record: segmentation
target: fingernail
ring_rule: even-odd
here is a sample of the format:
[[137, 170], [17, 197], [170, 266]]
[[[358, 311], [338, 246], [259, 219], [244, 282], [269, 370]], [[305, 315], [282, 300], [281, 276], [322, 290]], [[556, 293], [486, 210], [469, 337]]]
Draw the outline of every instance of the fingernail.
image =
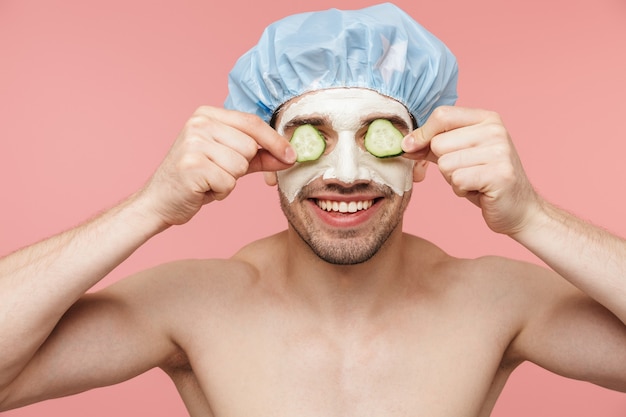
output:
[[295, 150], [290, 146], [288, 146], [285, 150], [285, 162], [290, 163], [290, 164], [295, 163], [297, 156]]
[[411, 151], [415, 146], [415, 138], [411, 135], [407, 135], [407, 136], [403, 138], [401, 146], [404, 151]]

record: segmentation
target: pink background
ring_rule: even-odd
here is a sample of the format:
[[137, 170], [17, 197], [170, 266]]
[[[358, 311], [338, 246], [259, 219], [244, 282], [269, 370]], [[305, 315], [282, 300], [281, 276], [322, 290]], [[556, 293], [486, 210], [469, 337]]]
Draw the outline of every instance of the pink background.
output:
[[[226, 74], [237, 58], [255, 42], [265, 26], [279, 17], [311, 8], [356, 8], [375, 4], [371, 1], [228, 0], [223, 2], [194, 0], [162, 1], [1, 0], [0, 9], [0, 255], [70, 227], [112, 205], [141, 186], [161, 160], [188, 116], [201, 104], [220, 105], [226, 96]], [[626, 235], [624, 185], [626, 65], [626, 3], [622, 0], [573, 0], [504, 2], [500, 0], [400, 0], [396, 3], [445, 41], [457, 55], [460, 66], [460, 105], [488, 108], [501, 113], [515, 141], [529, 175], [540, 192], [555, 203], [621, 235]], [[273, 189], [265, 186], [259, 173], [244, 178], [228, 200], [207, 207], [186, 226], [171, 229], [153, 239], [103, 281], [104, 286], [134, 271], [181, 257], [229, 257], [241, 244], [286, 227]], [[466, 257], [495, 254], [538, 262], [532, 255], [508, 239], [488, 232], [474, 206], [454, 196], [432, 166], [426, 182], [418, 186], [406, 219], [406, 230], [432, 240], [454, 255]], [[493, 414], [497, 417], [538, 416], [626, 416], [626, 396], [584, 383], [562, 379], [529, 364], [515, 371]], [[186, 414], [171, 382], [157, 370], [124, 384], [4, 413], [12, 417], [84, 415], [94, 416], [127, 415], [173, 416]]]

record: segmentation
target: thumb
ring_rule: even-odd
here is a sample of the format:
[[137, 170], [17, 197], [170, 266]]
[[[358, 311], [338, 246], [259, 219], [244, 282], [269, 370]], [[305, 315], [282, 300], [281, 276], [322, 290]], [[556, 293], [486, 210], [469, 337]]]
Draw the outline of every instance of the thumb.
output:
[[409, 159], [418, 160], [427, 160], [436, 163], [438, 158], [432, 152], [430, 148], [430, 144], [432, 137], [427, 135], [427, 134], [423, 126], [414, 130], [403, 138], [401, 147], [405, 153], [403, 156]]
[[274, 156], [268, 151], [264, 149], [259, 149], [259, 150], [249, 163], [248, 173], [259, 172], [259, 171], [268, 172], [273, 172], [283, 170], [289, 168], [294, 164], [288, 164], [278, 159]]

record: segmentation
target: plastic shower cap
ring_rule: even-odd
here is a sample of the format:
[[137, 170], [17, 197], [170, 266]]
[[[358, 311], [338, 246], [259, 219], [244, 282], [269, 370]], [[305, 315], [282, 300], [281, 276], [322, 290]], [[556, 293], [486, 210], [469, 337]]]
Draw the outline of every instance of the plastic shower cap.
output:
[[456, 87], [458, 70], [455, 57], [443, 43], [395, 5], [386, 3], [357, 10], [329, 10], [296, 14], [277, 21], [266, 28], [257, 44], [239, 59], [229, 75], [229, 93], [224, 107], [256, 114], [269, 123], [274, 112], [285, 102], [304, 93], [321, 89], [340, 87], [357, 87], [370, 89], [403, 103], [421, 127], [436, 106], [454, 104], [457, 98]]

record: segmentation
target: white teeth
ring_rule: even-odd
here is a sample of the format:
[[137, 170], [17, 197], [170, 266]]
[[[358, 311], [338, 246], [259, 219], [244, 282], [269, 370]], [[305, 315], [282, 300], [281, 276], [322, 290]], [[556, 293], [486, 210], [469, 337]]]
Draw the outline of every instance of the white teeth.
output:
[[346, 202], [342, 201], [341, 202], [328, 200], [316, 200], [317, 205], [323, 210], [331, 212], [331, 211], [343, 213], [354, 213], [361, 210], [366, 210], [370, 208], [373, 204], [373, 200], [357, 201]]

